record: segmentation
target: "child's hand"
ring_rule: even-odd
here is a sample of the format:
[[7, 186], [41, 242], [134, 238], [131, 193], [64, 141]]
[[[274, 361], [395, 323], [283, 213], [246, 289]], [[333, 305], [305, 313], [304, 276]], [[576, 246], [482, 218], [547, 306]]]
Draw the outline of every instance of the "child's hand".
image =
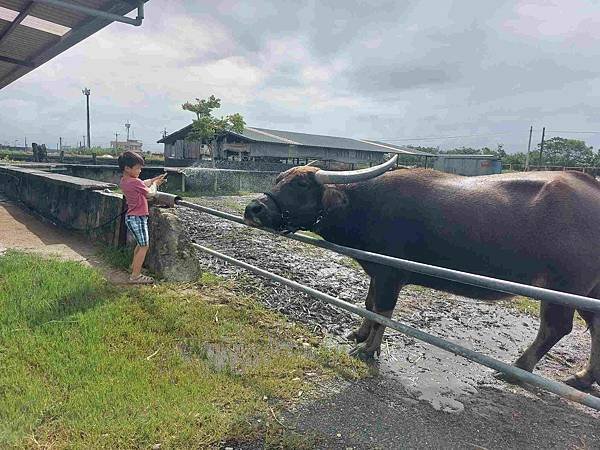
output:
[[167, 174], [165, 173], [162, 174], [154, 178], [153, 177], [152, 182], [158, 186], [159, 186], [165, 182], [166, 182], [166, 178]]

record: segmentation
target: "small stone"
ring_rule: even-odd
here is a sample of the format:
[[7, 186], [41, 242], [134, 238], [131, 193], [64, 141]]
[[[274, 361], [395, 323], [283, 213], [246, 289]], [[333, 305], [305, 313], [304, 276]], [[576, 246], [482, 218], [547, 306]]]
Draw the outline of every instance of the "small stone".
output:
[[342, 436], [341, 433], [337, 433], [336, 435], [338, 438]]
[[159, 450], [161, 449], [161, 445], [160, 443], [156, 443], [158, 444], [154, 444], [152, 447], [152, 450]]

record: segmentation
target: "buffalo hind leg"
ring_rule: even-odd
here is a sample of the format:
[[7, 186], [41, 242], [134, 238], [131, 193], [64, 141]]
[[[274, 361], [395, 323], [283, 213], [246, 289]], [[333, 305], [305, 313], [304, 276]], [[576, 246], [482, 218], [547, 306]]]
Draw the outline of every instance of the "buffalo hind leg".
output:
[[542, 302], [540, 306], [540, 325], [537, 336], [534, 341], [516, 361], [515, 366], [528, 371], [532, 372], [535, 366], [544, 355], [563, 337], [572, 331], [574, 312], [575, 309], [556, 304]]
[[[566, 380], [567, 384], [578, 389], [585, 390], [591, 388], [595, 381], [600, 384], [600, 313], [596, 313], [579, 309], [579, 314], [583, 317], [587, 324], [590, 331], [591, 339], [591, 351], [589, 361], [587, 365], [583, 370]], [[593, 298], [600, 299], [600, 286], [596, 286], [588, 296]]]
[[[370, 334], [372, 326], [376, 323], [368, 319], [364, 318], [360, 327], [354, 331], [347, 335], [346, 339], [355, 341], [356, 343], [360, 343], [366, 341]], [[373, 312], [373, 306], [374, 302], [373, 299], [375, 290], [374, 281], [372, 277], [371, 279], [368, 292], [367, 297], [365, 301], [366, 309]]]
[[[403, 284], [399, 273], [392, 269], [384, 268], [372, 278], [372, 284], [374, 291], [372, 296], [373, 304], [373, 311], [390, 319], [396, 304], [399, 292]], [[368, 336], [365, 341], [356, 345], [349, 353], [353, 356], [357, 356], [363, 358], [371, 358], [376, 354], [380, 354], [382, 339], [386, 327], [373, 321]]]

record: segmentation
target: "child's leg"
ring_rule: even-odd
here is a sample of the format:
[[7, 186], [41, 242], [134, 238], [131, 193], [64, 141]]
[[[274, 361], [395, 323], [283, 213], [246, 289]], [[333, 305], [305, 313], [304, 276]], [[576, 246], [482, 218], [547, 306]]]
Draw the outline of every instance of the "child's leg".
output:
[[140, 275], [142, 267], [144, 261], [149, 247], [147, 246], [140, 246], [138, 244], [134, 250], [132, 265], [132, 277], [136, 277]]
[[[143, 216], [126, 216], [126, 224], [136, 238], [137, 244], [134, 250], [133, 258], [131, 267], [132, 269], [131, 279], [134, 280], [140, 278], [142, 266], [149, 248], [149, 238], [147, 222], [147, 217]], [[143, 282], [152, 282], [153, 280], [149, 277], [143, 277]]]

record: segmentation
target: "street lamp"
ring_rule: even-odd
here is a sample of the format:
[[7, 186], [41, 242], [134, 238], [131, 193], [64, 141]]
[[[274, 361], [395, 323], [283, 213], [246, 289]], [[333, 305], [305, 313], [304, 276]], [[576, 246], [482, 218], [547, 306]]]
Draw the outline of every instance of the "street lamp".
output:
[[90, 89], [88, 88], [83, 88], [82, 93], [86, 96], [87, 112], [87, 146], [89, 150], [91, 148], [90, 143], [90, 126], [89, 105], [89, 101]]

